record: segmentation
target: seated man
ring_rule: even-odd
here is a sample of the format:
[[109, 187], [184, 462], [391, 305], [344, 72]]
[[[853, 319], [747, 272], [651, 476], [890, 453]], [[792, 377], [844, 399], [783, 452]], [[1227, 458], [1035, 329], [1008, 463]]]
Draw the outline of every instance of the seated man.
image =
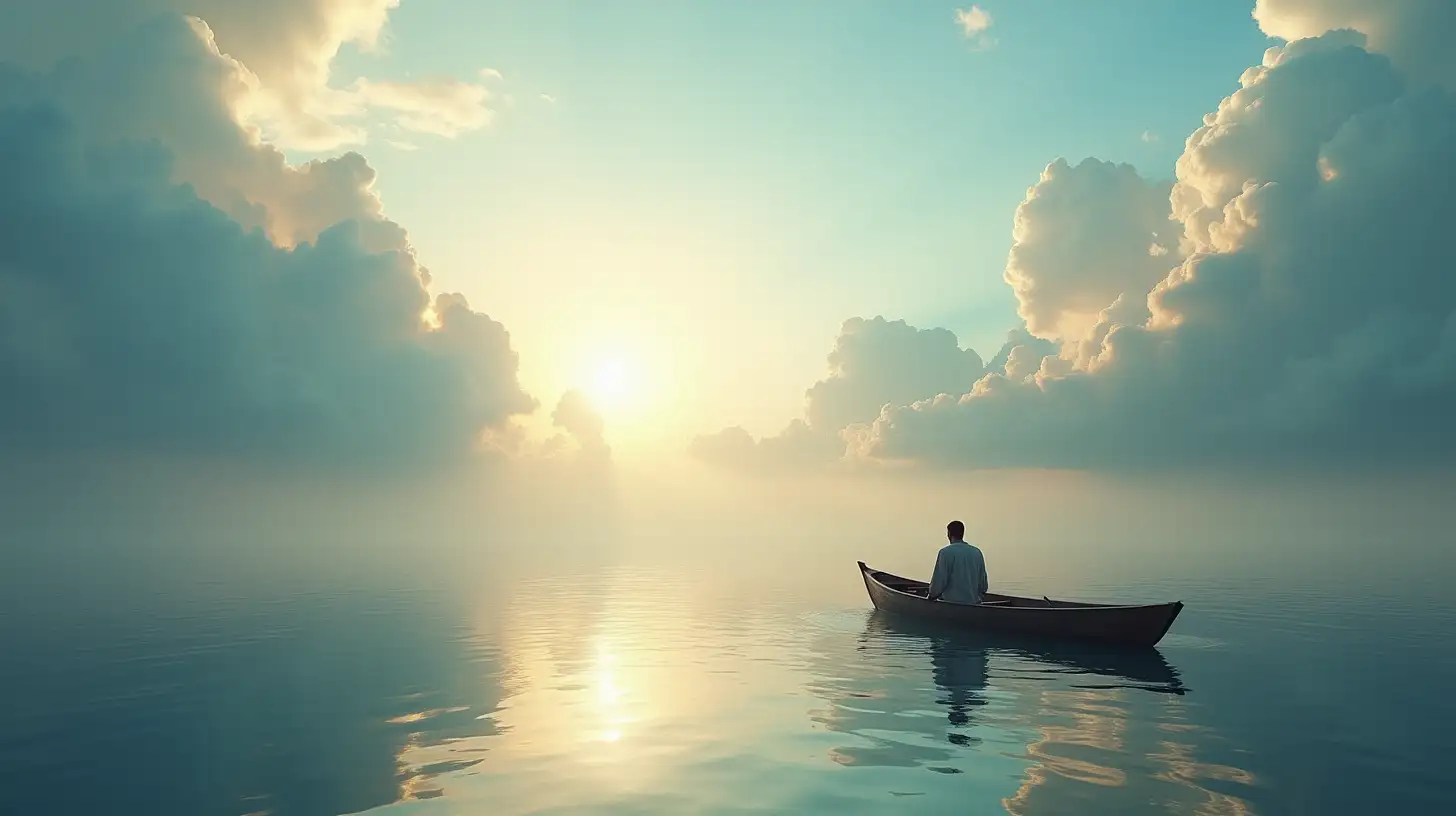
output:
[[939, 550], [928, 592], [928, 599], [967, 604], [979, 604], [988, 589], [988, 581], [982, 551], [964, 541], [964, 524], [957, 520], [947, 524], [947, 536], [950, 543]]

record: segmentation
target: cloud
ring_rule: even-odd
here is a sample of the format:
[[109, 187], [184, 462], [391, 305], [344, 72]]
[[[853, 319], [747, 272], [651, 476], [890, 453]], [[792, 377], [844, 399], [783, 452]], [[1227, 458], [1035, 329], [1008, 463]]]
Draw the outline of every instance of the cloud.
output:
[[993, 24], [992, 16], [978, 5], [973, 5], [968, 9], [956, 9], [954, 18], [967, 38], [975, 38], [985, 34]]
[[158, 17], [88, 59], [70, 60], [41, 76], [0, 67], [0, 231], [0, 418], [0, 446], [13, 453], [124, 452], [212, 455], [339, 463], [438, 461], [468, 457], [486, 432], [535, 407], [517, 382], [517, 358], [505, 329], [452, 294], [432, 295], [403, 229], [383, 217], [368, 164], [356, 154], [295, 167], [233, 119], [228, 100], [245, 76], [236, 62], [221, 56], [195, 24]]
[[281, 150], [263, 141], [260, 134], [239, 120], [235, 107], [251, 80], [245, 68], [217, 50], [205, 27], [178, 16], [154, 17], [97, 48], [91, 56], [68, 60], [50, 73], [36, 74], [0, 69], [0, 103], [59, 105], [84, 142], [158, 141], [171, 153], [170, 180], [192, 186], [196, 193], [248, 229], [262, 228], [276, 244], [287, 247], [315, 240], [324, 229], [347, 219], [361, 222], [361, 239], [372, 252], [408, 248], [404, 230], [384, 217], [382, 204], [373, 191], [375, 173], [357, 152], [290, 166]]
[[[1016, 332], [970, 388], [906, 387], [873, 418], [841, 427], [841, 466], [891, 461], [960, 468], [1040, 467], [1096, 469], [1230, 464], [1344, 466], [1451, 462], [1456, 444], [1456, 277], [1450, 276], [1448, 226], [1456, 215], [1456, 98], [1444, 90], [1408, 79], [1387, 57], [1366, 51], [1357, 32], [1339, 31], [1270, 49], [1187, 140], [1172, 185], [1141, 179], [1132, 168], [1103, 162], [1053, 163], [1018, 210], [1006, 277], [1034, 334]], [[718, 450], [763, 458], [764, 441], [731, 430], [711, 439]], [[879, 371], [942, 367], [917, 343]], [[868, 397], [831, 423], [862, 413]]]
[[542, 93], [538, 96], [542, 101], [548, 104], [554, 104], [558, 101], [556, 97], [550, 94], [546, 93]]
[[1160, 138], [1157, 134], [1150, 131], [1144, 131], [1140, 137], [1141, 141], [1151, 144], [1158, 142]]
[[577, 390], [569, 390], [562, 395], [552, 414], [553, 425], [566, 431], [576, 442], [580, 451], [589, 456], [604, 458], [610, 455], [610, 449], [604, 438], [605, 425], [603, 419], [585, 395]]
[[983, 362], [974, 350], [960, 348], [955, 334], [943, 328], [918, 329], [901, 320], [891, 321], [878, 317], [868, 320], [856, 317], [845, 321], [827, 360], [830, 374], [806, 390], [807, 425], [818, 430], [836, 431], [855, 423], [872, 420], [884, 405], [944, 392], [958, 393], [970, 387], [984, 372]]
[[1314, 37], [1332, 30], [1353, 29], [1367, 35], [1371, 50], [1388, 55], [1400, 69], [1417, 80], [1439, 84], [1449, 91], [1456, 91], [1456, 52], [1451, 47], [1451, 32], [1456, 30], [1456, 5], [1446, 0], [1258, 0], [1253, 15], [1265, 33], [1288, 40]]
[[362, 106], [370, 108], [380, 108], [397, 112], [395, 123], [405, 130], [451, 138], [483, 127], [491, 121], [491, 112], [486, 104], [488, 93], [483, 86], [447, 78], [438, 78], [414, 83], [359, 80], [353, 89]]
[[1095, 323], [1097, 314], [1125, 294], [1145, 294], [1177, 260], [1180, 226], [1170, 219], [1170, 183], [1146, 182], [1131, 165], [1086, 159], [1074, 167], [1060, 159], [1048, 166], [1016, 211], [1012, 229], [1013, 244], [1003, 277], [1017, 295], [1019, 313], [1032, 333], [1047, 338], [1077, 338]]
[[486, 67], [479, 70], [479, 75], [482, 79], [499, 82], [504, 80], [503, 73], [498, 69]]
[[891, 321], [879, 316], [872, 319], [854, 318], [845, 321], [827, 361], [830, 374], [806, 390], [806, 419], [793, 421], [781, 434], [755, 441], [743, 428], [730, 428], [713, 435], [695, 439], [689, 450], [700, 458], [720, 464], [754, 468], [821, 464], [843, 456], [845, 445], [840, 432], [851, 425], [873, 421], [883, 407], [941, 393], [959, 393], [971, 387], [986, 371], [977, 352], [960, 348], [955, 334], [945, 329], [918, 329], [901, 320]]
[[[437, 122], [438, 118], [420, 119], [419, 106], [449, 104], [458, 112], [461, 92], [457, 89], [449, 100], [440, 100], [440, 80], [417, 83], [394, 83], [383, 99], [400, 101], [406, 87], [413, 87], [406, 107], [391, 106], [357, 88], [338, 88], [330, 84], [333, 60], [345, 44], [373, 52], [381, 47], [389, 14], [399, 0], [254, 0], [244, 4], [231, 0], [54, 0], [44, 3], [0, 5], [0, 54], [31, 70], [46, 70], [65, 58], [91, 55], [105, 48], [117, 34], [159, 17], [194, 16], [220, 52], [229, 56], [244, 70], [248, 82], [231, 92], [228, 103], [239, 117], [262, 128], [271, 141], [289, 148], [321, 151], [366, 141], [370, 127], [366, 117], [372, 112], [400, 112], [399, 120]], [[475, 114], [450, 120], [483, 126], [489, 118]]]
[[[1447, 274], [1445, 226], [1456, 213], [1449, 192], [1456, 187], [1456, 100], [1436, 89], [1410, 89], [1388, 60], [1359, 48], [1357, 35], [1337, 33], [1272, 49], [1188, 141], [1171, 195], [1172, 212], [1183, 228], [1184, 257], [1143, 296], [1130, 294], [1109, 307], [1082, 340], [1047, 360], [1029, 382], [988, 375], [969, 392], [890, 408], [852, 440], [852, 451], [861, 456], [975, 467], [1020, 466], [1094, 467], [1227, 462], [1354, 462], [1448, 458], [1456, 449], [1456, 435], [1447, 418], [1456, 407], [1456, 281]], [[1072, 229], [1064, 235], [1075, 246], [1084, 237]]]
[[999, 372], [1016, 379], [1021, 379], [1034, 373], [1043, 358], [1058, 354], [1059, 346], [1055, 342], [1033, 335], [1023, 327], [1008, 331], [1007, 337], [1000, 350], [986, 365], [987, 373]]

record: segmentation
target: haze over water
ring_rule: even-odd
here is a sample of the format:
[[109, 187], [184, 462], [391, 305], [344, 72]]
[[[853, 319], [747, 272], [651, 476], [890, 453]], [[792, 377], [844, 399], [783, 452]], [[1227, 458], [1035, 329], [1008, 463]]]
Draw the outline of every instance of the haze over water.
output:
[[[357, 536], [395, 540], [346, 562], [305, 541], [248, 552], [245, 538], [206, 558], [175, 551], [117, 582], [83, 579], [115, 560], [102, 549], [64, 569], [34, 562], [3, 619], [3, 813], [636, 813], [930, 812], [1295, 813], [1439, 812], [1452, 798], [1445, 729], [1456, 713], [1456, 615], [1443, 594], [1454, 572], [1424, 531], [1449, 528], [1453, 516], [1407, 486], [1328, 483], [1316, 491], [1247, 486], [1202, 493], [1072, 479], [1033, 496], [1011, 476], [879, 495], [841, 484], [790, 498], [724, 484], [712, 500], [670, 493], [622, 497], [611, 527], [568, 519], [544, 537], [496, 528], [497, 541], [361, 529]], [[994, 589], [1093, 600], [1184, 600], [1186, 611], [1154, 655], [961, 636], [872, 613], [853, 561], [924, 577], [938, 545], [939, 508], [959, 504], [988, 557]]]
[[[1456, 689], [1456, 286], [1449, 235], [1456, 220], [1456, 3], [1451, 0], [982, 0], [807, 0], [727, 3], [707, 0], [48, 0], [0, 3], [0, 816], [652, 813], [1456, 814], [1450, 743]], [[985, 552], [992, 590], [1073, 600], [1187, 604], [1159, 650], [1137, 656], [936, 631], [872, 614], [856, 563], [925, 579], [953, 518]]]

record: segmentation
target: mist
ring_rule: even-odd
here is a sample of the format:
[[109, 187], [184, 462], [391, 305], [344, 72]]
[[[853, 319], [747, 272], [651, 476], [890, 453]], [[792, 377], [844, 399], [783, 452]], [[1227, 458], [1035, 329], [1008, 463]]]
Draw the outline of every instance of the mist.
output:
[[623, 467], [574, 460], [500, 461], [421, 475], [357, 473], [156, 459], [10, 462], [0, 477], [6, 592], [13, 602], [122, 600], [153, 603], [181, 594], [243, 590], [291, 591], [336, 586], [417, 586], [475, 595], [499, 582], [588, 573], [618, 565], [650, 564], [713, 573], [717, 578], [850, 600], [860, 593], [854, 561], [908, 575], [925, 576], [949, 519], [965, 520], [969, 537], [984, 548], [996, 582], [1033, 591], [1096, 594], [1096, 581], [1137, 579], [1153, 598], [1179, 585], [1217, 576], [1240, 580], [1291, 575], [1306, 583], [1427, 575], [1448, 569], [1456, 511], [1440, 499], [1452, 486], [1451, 473], [1172, 473], [1112, 475], [1070, 471], [886, 472], [744, 477], [683, 462]]

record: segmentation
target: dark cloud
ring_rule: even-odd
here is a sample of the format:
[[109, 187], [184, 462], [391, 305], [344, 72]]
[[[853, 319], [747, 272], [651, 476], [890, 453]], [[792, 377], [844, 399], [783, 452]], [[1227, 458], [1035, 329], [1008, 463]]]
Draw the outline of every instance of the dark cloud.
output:
[[231, 121], [221, 100], [231, 68], [185, 21], [162, 18], [106, 53], [106, 60], [67, 62], [47, 77], [0, 69], [0, 242], [0, 444], [11, 451], [114, 450], [209, 452], [333, 461], [435, 459], [468, 456], [483, 431], [535, 406], [516, 381], [517, 359], [504, 328], [453, 295], [431, 296], [403, 230], [384, 219], [369, 186], [374, 174], [358, 155], [294, 168]]

